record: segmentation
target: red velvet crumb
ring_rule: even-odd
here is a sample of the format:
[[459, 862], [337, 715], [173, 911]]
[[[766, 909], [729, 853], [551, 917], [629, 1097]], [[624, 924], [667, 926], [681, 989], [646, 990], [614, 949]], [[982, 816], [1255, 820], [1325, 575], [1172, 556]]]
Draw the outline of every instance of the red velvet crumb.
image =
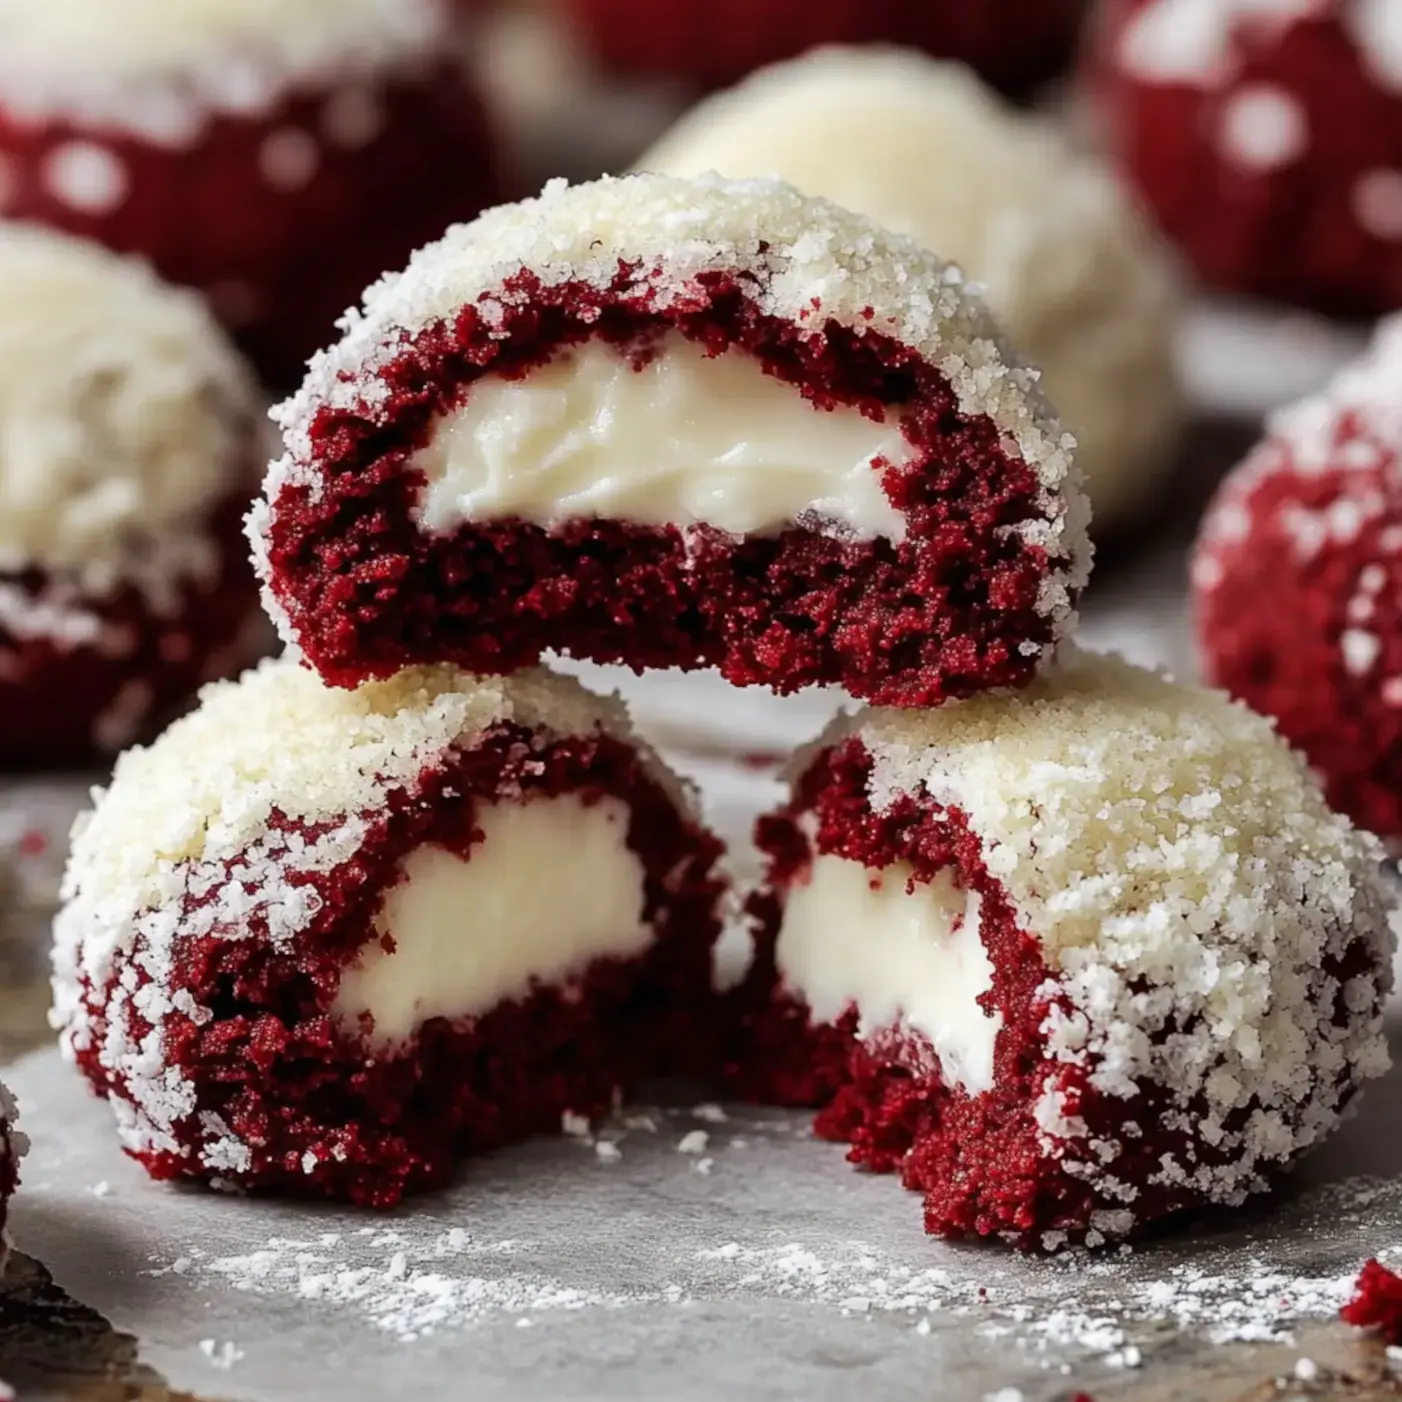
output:
[[1371, 1259], [1363, 1265], [1356, 1284], [1354, 1297], [1340, 1309], [1340, 1316], [1345, 1322], [1360, 1328], [1375, 1329], [1389, 1345], [1402, 1345], [1402, 1278], [1375, 1259]]

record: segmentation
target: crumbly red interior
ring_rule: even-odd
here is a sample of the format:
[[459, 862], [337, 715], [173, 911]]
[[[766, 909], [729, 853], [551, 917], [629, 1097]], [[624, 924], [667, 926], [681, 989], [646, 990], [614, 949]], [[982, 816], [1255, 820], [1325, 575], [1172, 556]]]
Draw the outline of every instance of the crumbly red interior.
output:
[[[258, 610], [258, 593], [241, 528], [242, 500], [225, 504], [216, 514], [209, 530], [219, 552], [218, 574], [206, 583], [190, 581], [180, 588], [175, 612], [157, 615], [138, 588], [128, 587], [107, 598], [82, 598], [76, 606], [102, 620], [105, 636], [119, 636], [124, 644], [120, 653], [97, 646], [70, 647], [50, 637], [15, 637], [0, 618], [0, 770], [41, 770], [111, 760], [98, 743], [98, 721], [131, 682], [149, 686], [151, 701], [134, 741], [146, 741], [187, 705], [203, 682], [225, 675], [250, 661], [241, 642]], [[42, 597], [51, 580], [38, 570], [0, 576], [0, 586], [13, 585], [32, 597]]]
[[1375, 1259], [1369, 1259], [1361, 1269], [1352, 1299], [1341, 1308], [1340, 1316], [1345, 1322], [1361, 1328], [1376, 1329], [1388, 1345], [1402, 1345], [1402, 1278]]
[[[1241, 19], [1232, 45], [1231, 82], [1223, 86], [1208, 72], [1202, 84], [1146, 82], [1116, 62], [1115, 45], [1144, 0], [1116, 0], [1105, 16], [1103, 55], [1096, 67], [1106, 106], [1105, 130], [1112, 138], [1120, 164], [1162, 227], [1208, 281], [1217, 287], [1348, 316], [1372, 316], [1402, 305], [1402, 243], [1366, 229], [1357, 214], [1359, 182], [1372, 173], [1396, 169], [1402, 159], [1402, 96], [1376, 81], [1347, 34], [1338, 5], [1319, 6], [1319, 13], [1278, 25]], [[1266, 168], [1248, 168], [1226, 150], [1222, 132], [1232, 100], [1251, 91], [1282, 95], [1298, 105], [1307, 136], [1301, 155]]]
[[[483, 319], [474, 305], [418, 335], [377, 378], [389, 394], [390, 428], [376, 428], [364, 414], [323, 409], [312, 425], [316, 486], [285, 485], [271, 505], [270, 581], [307, 658], [330, 683], [349, 686], [417, 661], [446, 660], [483, 674], [534, 664], [546, 650], [643, 668], [715, 666], [731, 681], [789, 691], [812, 684], [839, 683], [854, 695], [889, 704], [922, 705], [1029, 680], [1054, 625], [1037, 606], [1048, 556], [1008, 527], [1043, 516], [1035, 473], [1023, 460], [1006, 456], [990, 419], [960, 417], [949, 384], [907, 348], [874, 332], [860, 337], [832, 323], [818, 349], [794, 324], [765, 315], [729, 275], [708, 275], [660, 310], [640, 268], [623, 265], [607, 291], [579, 282], [546, 287], [525, 271], [505, 287], [504, 324]], [[731, 539], [715, 531], [685, 540], [677, 529], [634, 526], [614, 520], [578, 520], [553, 531], [515, 520], [469, 525], [436, 536], [420, 532], [413, 513], [424, 477], [406, 465], [439, 414], [461, 402], [484, 373], [521, 377], [562, 349], [597, 335], [643, 360], [669, 327], [716, 352], [738, 346], [819, 405], [898, 406], [909, 438], [923, 450], [912, 464], [886, 469], [885, 489], [909, 522], [905, 542], [854, 542], [795, 527], [774, 538]]]
[[[866, 797], [872, 759], [857, 738], [821, 754], [798, 783], [790, 805], [760, 822], [757, 838], [768, 859], [768, 883], [750, 906], [758, 938], [755, 964], [737, 999], [739, 1032], [725, 1071], [735, 1092], [753, 1100], [821, 1107], [814, 1126], [820, 1136], [849, 1143], [848, 1160], [876, 1172], [898, 1172], [904, 1185], [924, 1193], [926, 1231], [948, 1237], [999, 1235], [1032, 1246], [1085, 1238], [1094, 1228], [1094, 1213], [1130, 1209], [1139, 1225], [1202, 1203], [1201, 1195], [1185, 1187], [1154, 1181], [1165, 1153], [1191, 1166], [1220, 1164], [1223, 1156], [1191, 1130], [1199, 1106], [1177, 1107], [1163, 1088], [1145, 1082], [1133, 1100], [1109, 1096], [1091, 1084], [1092, 1069], [1048, 1061], [1043, 1025], [1057, 994], [1037, 941], [1021, 927], [1004, 889], [987, 871], [980, 842], [958, 809], [940, 810], [904, 796], [882, 813], [873, 812]], [[909, 862], [919, 883], [950, 867], [981, 897], [981, 934], [993, 967], [993, 985], [978, 1001], [1004, 1018], [995, 1046], [994, 1087], [977, 1095], [945, 1082], [929, 1042], [898, 1024], [858, 1039], [859, 1011], [851, 1007], [836, 1024], [814, 1024], [803, 1001], [783, 987], [774, 956], [785, 893], [804, 877], [815, 851], [844, 857], [876, 870]], [[1063, 1093], [1063, 1114], [1085, 1120], [1088, 1141], [1115, 1146], [1106, 1172], [1135, 1191], [1128, 1201], [1048, 1149], [1033, 1112], [1049, 1075]], [[799, 825], [800, 816], [818, 822], [812, 845]], [[1251, 1115], [1249, 1106], [1231, 1117], [1234, 1130]], [[1340, 966], [1341, 982], [1358, 970]]]
[[[432, 72], [375, 86], [364, 143], [345, 144], [329, 135], [327, 114], [338, 90], [293, 92], [273, 109], [250, 115], [210, 117], [193, 143], [154, 143], [139, 137], [65, 122], [36, 123], [0, 109], [0, 154], [6, 163], [5, 214], [67, 230], [151, 261], [164, 278], [202, 290], [271, 383], [286, 386], [299, 378], [309, 354], [335, 339], [335, 320], [384, 269], [401, 266], [413, 249], [437, 237], [451, 221], [470, 218], [497, 198], [495, 145], [481, 101], [464, 80], [461, 65], [450, 63]], [[45, 172], [54, 153], [72, 140], [96, 144], [116, 158], [126, 179], [125, 195], [112, 209], [81, 210], [62, 199]], [[277, 186], [267, 178], [265, 146], [271, 135], [302, 132], [314, 141], [314, 164], [306, 180]]]
[[[1211, 547], [1222, 577], [1216, 588], [1196, 590], [1195, 607], [1199, 647], [1209, 679], [1261, 713], [1275, 717], [1286, 740], [1302, 751], [1324, 780], [1330, 804], [1362, 826], [1392, 839], [1402, 837], [1402, 695], [1385, 690], [1385, 679], [1402, 676], [1402, 556], [1387, 540], [1402, 530], [1402, 507], [1394, 483], [1398, 463], [1391, 451], [1382, 451], [1376, 467], [1343, 466], [1346, 447], [1341, 446], [1336, 469], [1271, 472], [1252, 490], [1245, 504], [1251, 527], [1237, 542]], [[1302, 513], [1323, 521], [1332, 509], [1359, 520], [1350, 537], [1333, 530], [1319, 550], [1302, 551], [1291, 525]], [[1378, 643], [1377, 657], [1362, 671], [1349, 670], [1341, 638], [1352, 627]], [[1350, 619], [1349, 604], [1359, 593], [1360, 573], [1369, 566], [1383, 571], [1383, 582], [1364, 596], [1371, 603], [1366, 617]], [[1386, 507], [1367, 518], [1352, 504], [1373, 493]], [[1345, 425], [1340, 445], [1369, 437], [1357, 421]]]
[[923, 48], [934, 54], [968, 63], [995, 85], [1019, 92], [1058, 72], [1070, 54], [1084, 8], [1084, 0], [942, 0], [937, 4], [914, 4], [907, 0], [712, 0], [671, 0], [665, 7], [640, 0], [570, 0], [579, 26], [595, 53], [613, 70], [632, 74], [673, 77], [702, 86], [718, 86], [736, 81], [761, 65], [789, 58], [817, 44], [885, 42]]
[[[537, 1132], [558, 1131], [564, 1111], [594, 1116], [649, 1074], [691, 1074], [715, 1061], [715, 1020], [707, 1001], [719, 879], [712, 871], [721, 844], [691, 823], [643, 768], [633, 747], [609, 737], [575, 737], [542, 747], [520, 727], [502, 724], [472, 749], [424, 773], [412, 791], [399, 791], [383, 810], [364, 815], [370, 829], [355, 859], [328, 873], [301, 873], [288, 879], [319, 894], [321, 910], [290, 953], [274, 950], [260, 928], [180, 943], [168, 994], [186, 990], [214, 1015], [202, 1025], [172, 1007], [163, 1016], [164, 1060], [194, 1085], [199, 1109], [176, 1128], [179, 1150], [136, 1154], [155, 1178], [214, 1177], [243, 1186], [390, 1207], [408, 1192], [445, 1184], [460, 1155], [486, 1151]], [[327, 1017], [345, 964], [373, 937], [375, 915], [404, 855], [427, 841], [467, 855], [481, 836], [473, 824], [478, 803], [525, 794], [622, 798], [632, 811], [627, 840], [646, 871], [644, 918], [658, 931], [655, 943], [637, 960], [598, 959], [570, 988], [541, 987], [476, 1019], [432, 1019], [401, 1050], [368, 1054], [363, 1042]], [[201, 1115], [218, 1114], [253, 1154], [247, 1170], [213, 1172], [200, 1165]], [[102, 1094], [128, 1099], [131, 1089], [101, 1062], [101, 1008], [107, 988], [84, 990], [98, 1030], [77, 1061]], [[111, 977], [150, 981], [139, 946]]]

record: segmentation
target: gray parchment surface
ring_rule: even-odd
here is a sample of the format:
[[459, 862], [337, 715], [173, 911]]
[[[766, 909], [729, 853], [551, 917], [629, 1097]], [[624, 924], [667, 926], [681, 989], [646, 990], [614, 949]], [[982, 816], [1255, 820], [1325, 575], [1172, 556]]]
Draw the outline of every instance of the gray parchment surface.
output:
[[891, 1181], [844, 1166], [841, 1148], [806, 1138], [802, 1117], [772, 1112], [635, 1110], [598, 1133], [614, 1145], [602, 1155], [592, 1138], [534, 1143], [467, 1167], [457, 1188], [386, 1216], [244, 1199], [151, 1183], [118, 1152], [106, 1111], [53, 1052], [41, 1052], [9, 1069], [34, 1143], [14, 1221], [17, 1246], [45, 1262], [63, 1287], [142, 1340], [142, 1358], [177, 1387], [263, 1402], [321, 1397], [378, 1402], [412, 1384], [415, 1397], [566, 1399], [901, 1399], [917, 1396], [981, 1398], [1013, 1385], [1031, 1402], [1085, 1387], [1102, 1399], [1125, 1393], [1148, 1366], [1211, 1368], [1217, 1340], [1287, 1338], [1305, 1320], [1331, 1317], [1363, 1257], [1402, 1248], [1402, 1141], [1396, 1114], [1402, 1075], [1375, 1089], [1362, 1115], [1310, 1162], [1280, 1198], [1117, 1253], [1029, 1260], [994, 1246], [950, 1246], [922, 1235], [919, 1200]]

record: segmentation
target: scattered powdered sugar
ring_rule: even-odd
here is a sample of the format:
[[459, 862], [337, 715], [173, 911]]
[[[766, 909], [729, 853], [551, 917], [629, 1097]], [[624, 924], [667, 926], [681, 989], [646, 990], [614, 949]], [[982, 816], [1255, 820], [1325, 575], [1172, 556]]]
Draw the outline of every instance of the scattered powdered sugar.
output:
[[514, 1270], [507, 1273], [460, 1273], [463, 1262], [510, 1259], [534, 1248], [511, 1240], [479, 1244], [466, 1229], [455, 1228], [438, 1235], [425, 1247], [413, 1247], [402, 1232], [367, 1228], [349, 1240], [335, 1232], [308, 1239], [270, 1237], [264, 1247], [245, 1254], [211, 1257], [196, 1249], [180, 1262], [147, 1273], [158, 1276], [170, 1272], [223, 1282], [236, 1291], [287, 1297], [350, 1309], [376, 1327], [407, 1343], [449, 1327], [460, 1328], [502, 1315], [533, 1316], [587, 1309], [613, 1309], [650, 1301], [681, 1300], [681, 1286], [659, 1292], [572, 1288], [537, 1270]]
[[202, 1354], [216, 1367], [229, 1370], [244, 1357], [243, 1351], [230, 1341], [220, 1343], [211, 1338], [201, 1340], [199, 1347]]

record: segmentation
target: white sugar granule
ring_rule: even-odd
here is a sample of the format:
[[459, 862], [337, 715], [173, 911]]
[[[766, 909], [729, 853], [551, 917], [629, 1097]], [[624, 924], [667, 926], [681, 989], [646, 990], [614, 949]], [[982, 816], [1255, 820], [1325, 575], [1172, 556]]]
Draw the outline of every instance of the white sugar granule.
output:
[[211, 1338], [200, 1340], [199, 1348], [202, 1354], [216, 1367], [229, 1370], [244, 1357], [244, 1352], [233, 1343], [225, 1340], [222, 1344]]
[[678, 1151], [684, 1154], [700, 1155], [704, 1153], [709, 1141], [709, 1136], [707, 1132], [700, 1130], [695, 1130], [684, 1135], [677, 1145]]

